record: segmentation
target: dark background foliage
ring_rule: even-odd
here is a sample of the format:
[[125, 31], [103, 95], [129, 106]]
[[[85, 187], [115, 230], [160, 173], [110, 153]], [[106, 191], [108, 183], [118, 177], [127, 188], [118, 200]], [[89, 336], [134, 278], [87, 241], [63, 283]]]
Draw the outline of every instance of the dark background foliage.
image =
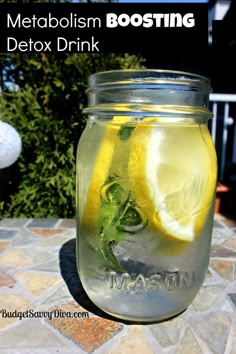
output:
[[67, 54], [22, 54], [0, 55], [1, 84], [2, 90], [0, 100], [0, 109], [1, 119], [15, 127], [21, 136], [23, 145], [22, 152], [17, 162], [8, 168], [0, 170], [0, 217], [73, 217], [75, 213], [75, 159], [77, 145], [81, 134], [85, 126], [86, 120], [83, 110], [87, 103], [86, 89], [89, 75], [95, 72], [123, 68], [137, 68], [141, 66], [142, 59], [133, 55], [124, 54], [120, 55], [114, 54]]

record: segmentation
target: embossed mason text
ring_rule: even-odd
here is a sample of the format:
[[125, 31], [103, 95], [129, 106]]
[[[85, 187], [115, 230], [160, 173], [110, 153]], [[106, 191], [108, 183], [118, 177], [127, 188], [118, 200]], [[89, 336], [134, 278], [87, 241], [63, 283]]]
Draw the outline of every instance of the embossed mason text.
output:
[[133, 273], [132, 274], [126, 273], [122, 273], [120, 274], [113, 271], [109, 273], [108, 280], [108, 286], [112, 289], [124, 290], [129, 291], [144, 291], [150, 290], [154, 291], [165, 290], [170, 291], [176, 288], [186, 288], [191, 287], [194, 281], [194, 271], [190, 271], [186, 272], [185, 271], [179, 272], [165, 272], [155, 273], [147, 277], [141, 274], [137, 274]]

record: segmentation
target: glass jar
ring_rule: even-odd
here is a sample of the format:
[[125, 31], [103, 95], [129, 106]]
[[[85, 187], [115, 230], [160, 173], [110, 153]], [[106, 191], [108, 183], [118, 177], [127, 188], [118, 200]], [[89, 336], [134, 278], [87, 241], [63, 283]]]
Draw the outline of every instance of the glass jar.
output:
[[208, 120], [211, 116], [208, 107], [210, 84], [207, 78], [189, 73], [161, 70], [119, 70], [98, 73], [91, 76], [89, 82], [89, 105], [85, 111], [89, 116], [87, 124], [79, 142], [77, 158], [77, 263], [82, 284], [90, 299], [105, 312], [122, 319], [143, 322], [164, 320], [185, 310], [197, 294], [203, 282], [208, 267], [212, 232], [217, 171], [216, 154], [207, 125]]

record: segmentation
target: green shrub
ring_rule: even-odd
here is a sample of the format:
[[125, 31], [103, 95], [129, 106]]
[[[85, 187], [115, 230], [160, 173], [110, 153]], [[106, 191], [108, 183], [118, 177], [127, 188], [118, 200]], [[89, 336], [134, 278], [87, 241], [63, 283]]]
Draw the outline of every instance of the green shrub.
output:
[[[85, 125], [86, 118], [82, 112], [87, 103], [86, 90], [88, 78], [90, 74], [98, 71], [123, 68], [136, 68], [141, 66], [142, 59], [131, 55], [79, 54], [49, 55], [40, 54], [23, 55], [18, 53], [10, 56], [1, 56], [2, 67], [6, 77], [2, 83], [3, 91], [0, 99], [1, 115], [1, 120], [5, 121], [15, 127], [21, 136], [23, 145], [22, 153], [14, 166], [10, 168], [11, 181], [5, 179], [5, 183], [10, 189], [10, 195], [4, 196], [0, 201], [1, 217], [73, 217], [75, 213], [75, 158], [77, 143]], [[9, 180], [9, 169], [0, 170], [0, 179], [4, 190], [4, 174]], [[20, 88], [13, 91], [11, 85], [6, 86], [7, 81], [13, 82]]]

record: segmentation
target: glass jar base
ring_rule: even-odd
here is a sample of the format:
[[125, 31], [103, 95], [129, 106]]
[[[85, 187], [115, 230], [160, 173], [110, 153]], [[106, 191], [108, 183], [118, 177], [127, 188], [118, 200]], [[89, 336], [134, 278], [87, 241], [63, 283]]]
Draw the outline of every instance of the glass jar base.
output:
[[147, 324], [163, 322], [167, 321], [179, 316], [186, 311], [188, 307], [186, 307], [181, 310], [164, 314], [151, 317], [138, 317], [134, 315], [125, 315], [119, 314], [105, 310], [105, 309], [100, 307], [102, 311], [103, 311], [107, 314], [115, 319], [117, 319], [121, 320], [125, 322], [132, 323], [142, 323]]

